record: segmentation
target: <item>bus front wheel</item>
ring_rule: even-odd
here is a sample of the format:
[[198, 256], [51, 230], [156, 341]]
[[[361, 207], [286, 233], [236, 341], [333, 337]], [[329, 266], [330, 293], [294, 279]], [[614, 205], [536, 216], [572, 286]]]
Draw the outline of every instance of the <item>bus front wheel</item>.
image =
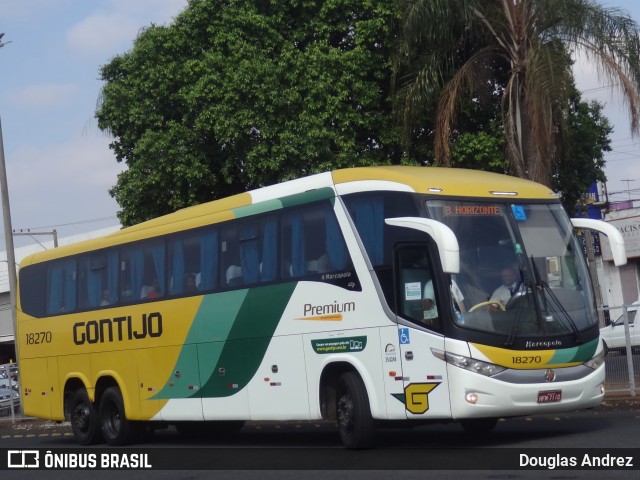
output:
[[98, 413], [103, 436], [107, 443], [114, 446], [120, 446], [130, 444], [135, 442], [140, 438], [141, 428], [140, 422], [131, 421], [126, 418], [122, 395], [118, 387], [109, 387], [104, 392], [101, 399]]
[[71, 398], [68, 410], [70, 415], [70, 421], [73, 433], [78, 443], [82, 445], [90, 445], [100, 443], [102, 439], [98, 418], [98, 414], [85, 389], [81, 388], [74, 392]]
[[346, 372], [339, 377], [337, 385], [336, 408], [338, 430], [343, 444], [347, 448], [354, 449], [369, 448], [373, 446], [375, 442], [376, 425], [371, 415], [367, 393], [364, 384], [359, 375], [353, 372]]

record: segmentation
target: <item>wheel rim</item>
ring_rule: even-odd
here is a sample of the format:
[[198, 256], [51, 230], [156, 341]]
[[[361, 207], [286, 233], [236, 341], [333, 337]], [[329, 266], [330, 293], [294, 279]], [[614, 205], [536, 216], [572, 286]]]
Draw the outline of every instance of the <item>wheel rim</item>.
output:
[[113, 437], [117, 436], [120, 431], [122, 423], [122, 418], [121, 413], [117, 407], [117, 406], [112, 403], [110, 403], [107, 408], [105, 408], [103, 420], [102, 424], [103, 426], [103, 430], [108, 437]]
[[91, 422], [91, 414], [89, 405], [85, 403], [81, 403], [76, 406], [74, 413], [74, 423], [79, 431], [86, 434], [89, 430]]
[[354, 406], [352, 398], [348, 395], [344, 394], [339, 400], [337, 405], [337, 409], [338, 425], [342, 430], [349, 431], [353, 429], [354, 417]]

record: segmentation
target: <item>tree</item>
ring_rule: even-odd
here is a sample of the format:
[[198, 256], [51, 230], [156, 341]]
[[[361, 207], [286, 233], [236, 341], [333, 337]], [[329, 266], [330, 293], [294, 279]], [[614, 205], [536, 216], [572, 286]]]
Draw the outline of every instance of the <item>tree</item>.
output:
[[[562, 156], [553, 165], [551, 188], [560, 194], [563, 205], [570, 214], [576, 213], [576, 205], [594, 182], [606, 180], [604, 170], [604, 152], [611, 150], [609, 137], [613, 129], [606, 117], [602, 114], [603, 106], [596, 101], [588, 102], [583, 101], [578, 90], [572, 86], [567, 115], [563, 122], [567, 127], [566, 145], [561, 152]], [[492, 112], [489, 104], [485, 104], [483, 110], [477, 105], [473, 110], [466, 112], [463, 118], [464, 129], [456, 131], [451, 143], [451, 166], [505, 173], [510, 170], [505, 153], [505, 140], [499, 112], [499, 104], [494, 104]]]
[[430, 109], [435, 110], [435, 159], [447, 166], [451, 160], [450, 140], [458, 110], [468, 99], [501, 91], [502, 124], [510, 169], [518, 176], [551, 185], [554, 173], [563, 170], [554, 164], [567, 158], [563, 151], [571, 134], [567, 120], [573, 83], [571, 54], [580, 51], [597, 64], [603, 78], [619, 86], [629, 108], [632, 134], [640, 132], [640, 27], [627, 15], [617, 10], [605, 8], [589, 0], [405, 0], [402, 3], [401, 40], [396, 63], [402, 117], [406, 130], [413, 130], [421, 112]]
[[339, 167], [402, 162], [402, 152], [389, 98], [391, 71], [390, 60], [396, 11], [392, 2], [365, 0], [334, 0], [325, 2], [224, 0], [192, 0], [170, 26], [151, 26], [140, 33], [132, 50], [116, 57], [101, 68], [101, 78], [105, 82], [96, 114], [99, 127], [115, 137], [110, 145], [118, 160], [128, 165], [110, 192], [120, 205], [119, 218], [126, 226], [187, 206], [304, 175]]
[[552, 188], [556, 191], [561, 193], [562, 202], [568, 213], [572, 215], [577, 214], [576, 207], [583, 196], [594, 182], [604, 182], [606, 178], [604, 172], [604, 152], [611, 151], [609, 135], [613, 132], [613, 128], [602, 112], [603, 106], [596, 101], [588, 102], [581, 101], [579, 93], [574, 89], [570, 101], [569, 115], [566, 121], [568, 134], [567, 147], [563, 151], [563, 157], [553, 166], [552, 183]]

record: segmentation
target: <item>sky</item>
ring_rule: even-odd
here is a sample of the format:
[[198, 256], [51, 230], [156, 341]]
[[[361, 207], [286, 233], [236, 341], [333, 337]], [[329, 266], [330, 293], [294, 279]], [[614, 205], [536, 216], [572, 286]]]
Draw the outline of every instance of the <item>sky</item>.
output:
[[[118, 205], [108, 192], [123, 169], [109, 148], [110, 137], [99, 129], [94, 116], [102, 85], [99, 79], [99, 68], [115, 56], [130, 50], [139, 30], [151, 24], [168, 24], [187, 6], [187, 0], [0, 0], [0, 31], [5, 33], [4, 42], [11, 41], [0, 49], [0, 109], [13, 229], [45, 233], [56, 229], [60, 237], [119, 224], [116, 215]], [[640, 197], [640, 141], [631, 139], [628, 116], [619, 98], [608, 84], [597, 82], [597, 72], [589, 62], [580, 59], [576, 67], [577, 83], [585, 99], [596, 99], [605, 104], [605, 113], [615, 129], [611, 136], [613, 151], [607, 154], [607, 187], [613, 201]], [[640, 3], [636, 0], [613, 0], [607, 4], [629, 11], [633, 18], [640, 21]], [[35, 242], [32, 238], [20, 236], [15, 239], [17, 246]], [[0, 250], [4, 250], [4, 234], [0, 239]], [[44, 235], [37, 237], [41, 242], [48, 237]]]

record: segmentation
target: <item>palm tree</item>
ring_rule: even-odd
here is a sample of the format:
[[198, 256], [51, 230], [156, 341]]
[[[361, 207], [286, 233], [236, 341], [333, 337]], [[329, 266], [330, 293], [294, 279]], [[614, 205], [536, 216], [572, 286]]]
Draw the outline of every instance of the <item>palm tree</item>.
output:
[[605, 8], [591, 0], [400, 0], [402, 10], [399, 49], [395, 65], [400, 110], [406, 129], [413, 129], [425, 108], [435, 108], [434, 152], [437, 163], [447, 166], [450, 161], [449, 145], [458, 111], [465, 101], [477, 97], [481, 90], [500, 93], [508, 161], [514, 174], [550, 185], [554, 158], [559, 158], [566, 135], [563, 121], [567, 116], [573, 84], [572, 55], [580, 52], [597, 65], [601, 81], [618, 86], [629, 109], [632, 134], [640, 133], [640, 26], [621, 10]]

